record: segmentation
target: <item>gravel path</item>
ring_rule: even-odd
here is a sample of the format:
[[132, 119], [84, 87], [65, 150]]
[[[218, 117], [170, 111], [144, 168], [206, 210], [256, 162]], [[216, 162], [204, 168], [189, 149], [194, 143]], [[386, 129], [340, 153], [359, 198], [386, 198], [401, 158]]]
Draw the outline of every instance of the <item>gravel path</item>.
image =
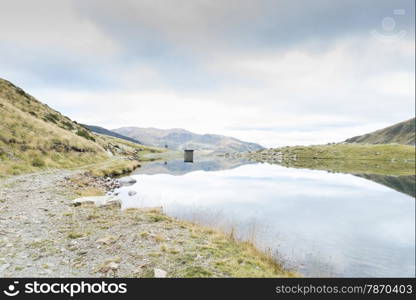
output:
[[[71, 257], [67, 255], [67, 250], [64, 245], [53, 249], [57, 252], [53, 254], [47, 252], [39, 251], [44, 247], [53, 248], [52, 244], [46, 241], [57, 241], [61, 239], [62, 233], [60, 233], [62, 211], [68, 210], [70, 202], [70, 191], [65, 186], [65, 178], [78, 173], [75, 171], [57, 171], [15, 176], [0, 181], [0, 276], [4, 277], [15, 276], [47, 276], [56, 275], [54, 269], [60, 264], [67, 266]], [[70, 270], [65, 267], [61, 275], [70, 275]]]
[[[74, 192], [74, 182], [70, 179], [79, 174], [79, 171], [56, 171], [17, 176], [0, 181], [0, 277], [132, 277], [153, 276], [153, 269], [162, 265], [168, 268], [169, 261], [158, 262], [166, 249], [179, 252], [178, 247], [173, 248], [177, 237], [191, 234], [188, 229], [169, 225], [170, 220], [157, 212], [147, 211], [121, 211], [118, 206], [100, 207], [87, 203], [80, 206], [73, 206], [72, 201], [77, 196]], [[78, 182], [83, 176], [76, 176]]]

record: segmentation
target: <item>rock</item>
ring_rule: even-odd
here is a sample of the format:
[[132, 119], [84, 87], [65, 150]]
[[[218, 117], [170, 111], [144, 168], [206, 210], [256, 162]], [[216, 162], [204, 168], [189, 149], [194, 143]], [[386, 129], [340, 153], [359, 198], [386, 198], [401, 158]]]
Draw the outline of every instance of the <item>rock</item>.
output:
[[161, 269], [155, 268], [154, 269], [154, 277], [157, 278], [166, 278], [167, 274], [167, 272]]
[[98, 271], [102, 273], [106, 273], [110, 271], [116, 271], [119, 267], [119, 263], [117, 263], [113, 261], [108, 261], [110, 262], [107, 262], [101, 266], [99, 267]]
[[11, 264], [7, 263], [0, 266], [0, 273], [4, 271], [11, 266], [9, 265]]
[[134, 184], [138, 181], [137, 180], [131, 177], [124, 177], [119, 179], [118, 178], [118, 183], [122, 186], [129, 186]]
[[137, 192], [133, 190], [130, 190], [128, 193], [129, 196], [133, 196], [137, 194]]
[[114, 271], [115, 272], [119, 267], [121, 260], [121, 258], [119, 257], [114, 257], [114, 258], [107, 260], [100, 266], [98, 267], [97, 271], [99, 272], [106, 273], [110, 271]]
[[134, 276], [135, 275], [137, 275], [142, 273], [144, 268], [149, 265], [146, 263], [144, 263], [140, 265], [133, 271]]
[[114, 236], [107, 236], [103, 238], [97, 240], [96, 242], [99, 243], [106, 245], [109, 245], [113, 243], [117, 240]]
[[121, 206], [120, 199], [119, 199], [113, 196], [105, 195], [107, 196], [99, 196], [83, 197], [73, 200], [73, 204], [74, 206], [78, 206], [84, 203], [92, 203], [98, 206], [105, 206], [116, 205]]

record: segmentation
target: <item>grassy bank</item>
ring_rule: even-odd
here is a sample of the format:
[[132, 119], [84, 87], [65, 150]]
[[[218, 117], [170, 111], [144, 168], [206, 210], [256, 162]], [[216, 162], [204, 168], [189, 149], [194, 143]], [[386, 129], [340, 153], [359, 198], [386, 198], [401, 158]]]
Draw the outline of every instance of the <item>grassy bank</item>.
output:
[[[154, 277], [153, 268], [159, 268], [167, 271], [168, 277], [293, 277], [298, 275], [284, 269], [280, 264], [275, 262], [270, 256], [259, 251], [250, 243], [237, 241], [231, 237], [217, 231], [186, 222], [176, 220], [165, 215], [159, 209], [130, 209], [122, 211], [117, 207], [110, 207], [100, 208], [90, 205], [82, 205], [65, 214], [65, 227], [63, 234], [70, 240], [80, 239], [80, 243], [85, 243], [85, 240], [99, 240], [108, 241], [102, 249], [106, 254], [117, 255], [107, 259], [95, 269], [96, 275], [115, 275], [108, 272], [106, 265], [109, 261], [128, 262], [128, 258], [119, 256], [127, 249], [139, 257], [146, 257], [146, 264], [138, 268], [133, 265], [125, 267], [125, 277]], [[112, 253], [112, 249], [119, 249]], [[128, 231], [128, 235], [124, 234]]]
[[411, 175], [415, 174], [415, 146], [393, 144], [379, 145], [353, 144], [333, 144], [331, 145], [297, 146], [268, 149], [248, 154], [248, 158], [271, 163], [277, 163], [288, 167], [318, 169], [336, 172], [363, 174], [398, 175]]
[[356, 160], [366, 160], [389, 161], [415, 161], [415, 147], [413, 146], [394, 144], [382, 144], [378, 145], [366, 144], [333, 144], [331, 145], [316, 145], [303, 147], [301, 146], [277, 148], [275, 151], [281, 152], [283, 156], [288, 156], [295, 155], [299, 159], [311, 158], [314, 159], [333, 159]]

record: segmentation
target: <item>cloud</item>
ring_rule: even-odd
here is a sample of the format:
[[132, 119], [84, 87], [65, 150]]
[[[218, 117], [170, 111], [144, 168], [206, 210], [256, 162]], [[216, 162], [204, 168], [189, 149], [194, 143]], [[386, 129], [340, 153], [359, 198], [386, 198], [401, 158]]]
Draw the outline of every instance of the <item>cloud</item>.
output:
[[[268, 145], [321, 143], [337, 141], [409, 118], [414, 113], [414, 39], [414, 1], [358, 1], [262, 1], [246, 0], [212, 1], [204, 0], [184, 1], [126, 0], [120, 1], [40, 0], [35, 2], [4, 0], [0, 14], [0, 75], [18, 84], [46, 103], [81, 122], [112, 128], [122, 126], [182, 127], [198, 132], [227, 134]], [[384, 17], [393, 17], [395, 28], [388, 30], [381, 25]], [[393, 9], [404, 9], [405, 15], [394, 15]], [[404, 37], [397, 34], [404, 30]]]

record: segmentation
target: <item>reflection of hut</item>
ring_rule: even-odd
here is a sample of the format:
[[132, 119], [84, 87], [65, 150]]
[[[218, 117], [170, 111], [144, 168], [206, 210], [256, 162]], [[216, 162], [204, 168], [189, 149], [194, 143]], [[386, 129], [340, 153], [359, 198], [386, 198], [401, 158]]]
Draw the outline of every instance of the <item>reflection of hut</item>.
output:
[[194, 150], [184, 150], [184, 162], [189, 162], [193, 163], [193, 154]]

